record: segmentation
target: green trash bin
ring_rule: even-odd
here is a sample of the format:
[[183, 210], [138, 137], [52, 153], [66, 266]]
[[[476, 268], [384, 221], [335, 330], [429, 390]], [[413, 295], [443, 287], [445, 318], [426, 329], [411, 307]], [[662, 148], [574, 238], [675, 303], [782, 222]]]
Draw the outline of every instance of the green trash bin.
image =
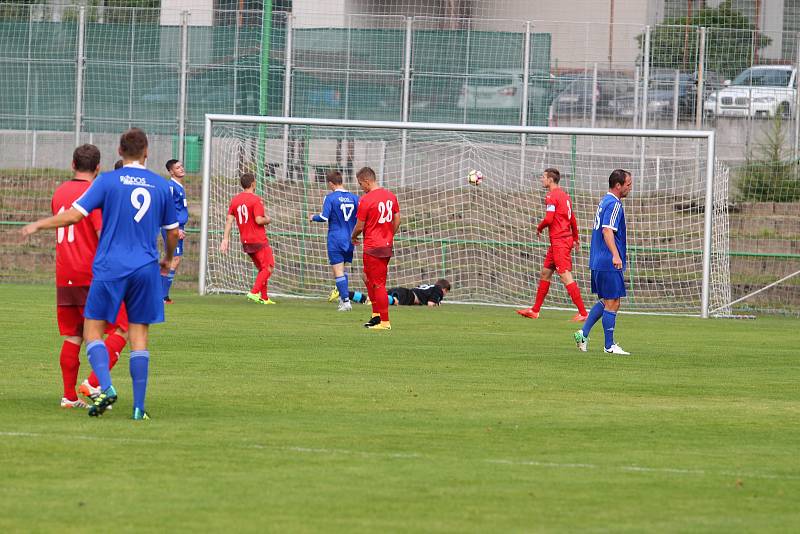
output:
[[[198, 136], [184, 136], [184, 156], [183, 161], [184, 167], [187, 173], [196, 173], [200, 171], [202, 156], [202, 139]], [[173, 158], [179, 159], [179, 136], [173, 136], [172, 151]]]

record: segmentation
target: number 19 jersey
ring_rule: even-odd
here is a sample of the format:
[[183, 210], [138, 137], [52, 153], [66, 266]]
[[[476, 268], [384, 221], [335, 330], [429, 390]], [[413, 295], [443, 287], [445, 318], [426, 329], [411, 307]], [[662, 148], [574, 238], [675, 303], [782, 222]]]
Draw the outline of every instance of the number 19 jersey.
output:
[[247, 191], [243, 191], [234, 197], [231, 201], [228, 212], [228, 215], [235, 217], [240, 236], [241, 242], [246, 252], [254, 252], [258, 250], [268, 243], [265, 226], [256, 224], [256, 216], [265, 216], [265, 211], [263, 200], [259, 196]]
[[94, 279], [100, 281], [112, 281], [124, 278], [145, 265], [158, 261], [157, 237], [161, 228], [169, 230], [178, 227], [174, 204], [168, 184], [162, 177], [137, 164], [125, 166], [117, 170], [101, 174], [81, 197], [73, 203], [74, 207], [86, 216], [94, 209], [102, 209], [102, 230], [93, 266]]

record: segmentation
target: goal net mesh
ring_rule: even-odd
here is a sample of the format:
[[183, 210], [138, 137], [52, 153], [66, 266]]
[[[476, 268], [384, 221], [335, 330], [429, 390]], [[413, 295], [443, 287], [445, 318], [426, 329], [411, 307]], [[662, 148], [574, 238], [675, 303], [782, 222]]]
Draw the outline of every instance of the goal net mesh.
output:
[[[401, 224], [389, 270], [387, 287], [411, 287], [446, 277], [453, 288], [446, 301], [524, 306], [532, 304], [548, 243], [545, 233], [537, 240], [536, 224], [545, 215], [544, 191], [538, 179], [543, 169], [554, 166], [562, 172], [561, 187], [570, 194], [580, 230], [581, 247], [573, 252], [573, 273], [588, 304], [595, 299], [590, 295], [589, 244], [597, 204], [608, 188], [608, 174], [617, 167], [633, 172], [633, 191], [624, 203], [628, 231], [627, 310], [699, 314], [701, 301], [707, 146], [705, 139], [649, 138], [573, 135], [522, 135], [407, 130], [406, 155], [402, 158], [403, 134], [402, 130], [269, 125], [261, 128], [253, 124], [213, 122], [210, 164], [206, 292], [245, 292], [255, 277], [251, 260], [235, 244], [238, 238], [235, 224], [232, 250], [227, 256], [218, 252], [230, 200], [241, 190], [238, 180], [243, 172], [257, 172], [257, 189], [273, 222], [266, 228], [275, 256], [275, 270], [270, 280], [270, 295], [325, 297], [333, 286], [326, 251], [326, 225], [310, 222], [307, 215], [320, 210], [326, 190], [325, 172], [334, 168], [343, 172], [346, 188], [360, 193], [354, 175], [363, 165], [374, 168], [380, 184], [396, 193], [400, 204]], [[710, 309], [727, 314], [730, 300], [727, 207], [728, 171], [717, 163], [715, 175]], [[544, 306], [570, 309], [574, 307], [563, 285], [555, 277]], [[357, 247], [350, 273], [352, 289], [363, 290], [361, 252]], [[480, 186], [471, 185], [466, 177], [473, 168], [485, 176]], [[259, 138], [264, 139], [263, 156], [259, 154]]]

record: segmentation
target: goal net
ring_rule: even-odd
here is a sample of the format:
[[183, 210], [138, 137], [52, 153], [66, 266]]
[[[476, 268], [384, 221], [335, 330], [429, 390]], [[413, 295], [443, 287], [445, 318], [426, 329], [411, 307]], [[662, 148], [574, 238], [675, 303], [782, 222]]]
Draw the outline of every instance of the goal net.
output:
[[[235, 246], [227, 256], [218, 252], [229, 202], [241, 190], [238, 181], [243, 172], [256, 172], [258, 188], [272, 221], [267, 230], [277, 263], [270, 281], [270, 293], [323, 298], [333, 286], [326, 253], [326, 225], [309, 222], [308, 214], [319, 211], [326, 193], [325, 172], [334, 168], [343, 172], [346, 188], [360, 193], [354, 175], [363, 165], [374, 168], [380, 184], [398, 195], [401, 223], [386, 285], [411, 287], [445, 277], [453, 285], [447, 301], [520, 306], [532, 304], [548, 243], [547, 236], [537, 239], [536, 224], [545, 215], [544, 191], [538, 178], [547, 166], [561, 171], [561, 187], [570, 194], [580, 230], [581, 247], [573, 252], [573, 272], [586, 302], [590, 302], [589, 242], [597, 204], [608, 188], [608, 175], [617, 167], [633, 172], [633, 191], [624, 203], [628, 231], [628, 251], [626, 311], [690, 314], [729, 313], [728, 225], [727, 218], [728, 170], [718, 163], [709, 168], [711, 134], [707, 132], [674, 132], [473, 126], [454, 125], [450, 131], [435, 125], [262, 117], [207, 116], [205, 148], [203, 238], [200, 293], [248, 291], [254, 275], [250, 259]], [[573, 305], [561, 282], [554, 279], [545, 305], [572, 309]], [[360, 249], [351, 268], [351, 287], [362, 290]], [[480, 185], [470, 185], [467, 174], [474, 168], [486, 177]]]

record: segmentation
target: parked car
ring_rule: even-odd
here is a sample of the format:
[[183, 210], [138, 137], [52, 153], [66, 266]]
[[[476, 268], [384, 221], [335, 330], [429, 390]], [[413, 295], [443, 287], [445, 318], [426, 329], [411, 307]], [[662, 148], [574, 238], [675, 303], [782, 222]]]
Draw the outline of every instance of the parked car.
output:
[[710, 116], [733, 117], [773, 117], [779, 114], [785, 117], [791, 117], [794, 112], [797, 83], [796, 70], [792, 65], [760, 65], [747, 69], [734, 78], [732, 82], [726, 82], [725, 87], [709, 95], [704, 104], [705, 113]]
[[[648, 94], [648, 116], [659, 117], [671, 117], [674, 113], [675, 92], [677, 87], [678, 97], [678, 114], [684, 116], [693, 116], [695, 112], [695, 106], [697, 98], [697, 88], [698, 78], [697, 73], [679, 73], [677, 86], [675, 82], [675, 71], [669, 70], [658, 70], [653, 72], [650, 80]], [[636, 109], [634, 102], [634, 95], [629, 95], [622, 98], [615, 99], [609, 102], [609, 110], [616, 116], [631, 117]], [[706, 97], [712, 92], [717, 90], [722, 86], [721, 79], [717, 73], [708, 70], [704, 75], [703, 83], [704, 87], [703, 93]]]
[[[523, 72], [519, 69], [486, 69], [479, 70], [468, 78], [462, 87], [457, 104], [457, 108], [472, 110], [484, 109], [503, 110], [519, 110], [522, 102], [523, 90]], [[550, 91], [551, 77], [549, 73], [532, 70], [529, 74], [529, 86], [528, 97], [530, 103], [543, 98], [549, 98]]]
[[597, 115], [610, 115], [609, 102], [626, 97], [633, 97], [634, 91], [634, 82], [632, 78], [615, 73], [604, 73], [598, 77], [596, 84], [593, 84], [593, 77], [585, 76], [575, 79], [553, 100], [554, 111], [557, 116], [584, 115], [590, 115], [594, 98]]

